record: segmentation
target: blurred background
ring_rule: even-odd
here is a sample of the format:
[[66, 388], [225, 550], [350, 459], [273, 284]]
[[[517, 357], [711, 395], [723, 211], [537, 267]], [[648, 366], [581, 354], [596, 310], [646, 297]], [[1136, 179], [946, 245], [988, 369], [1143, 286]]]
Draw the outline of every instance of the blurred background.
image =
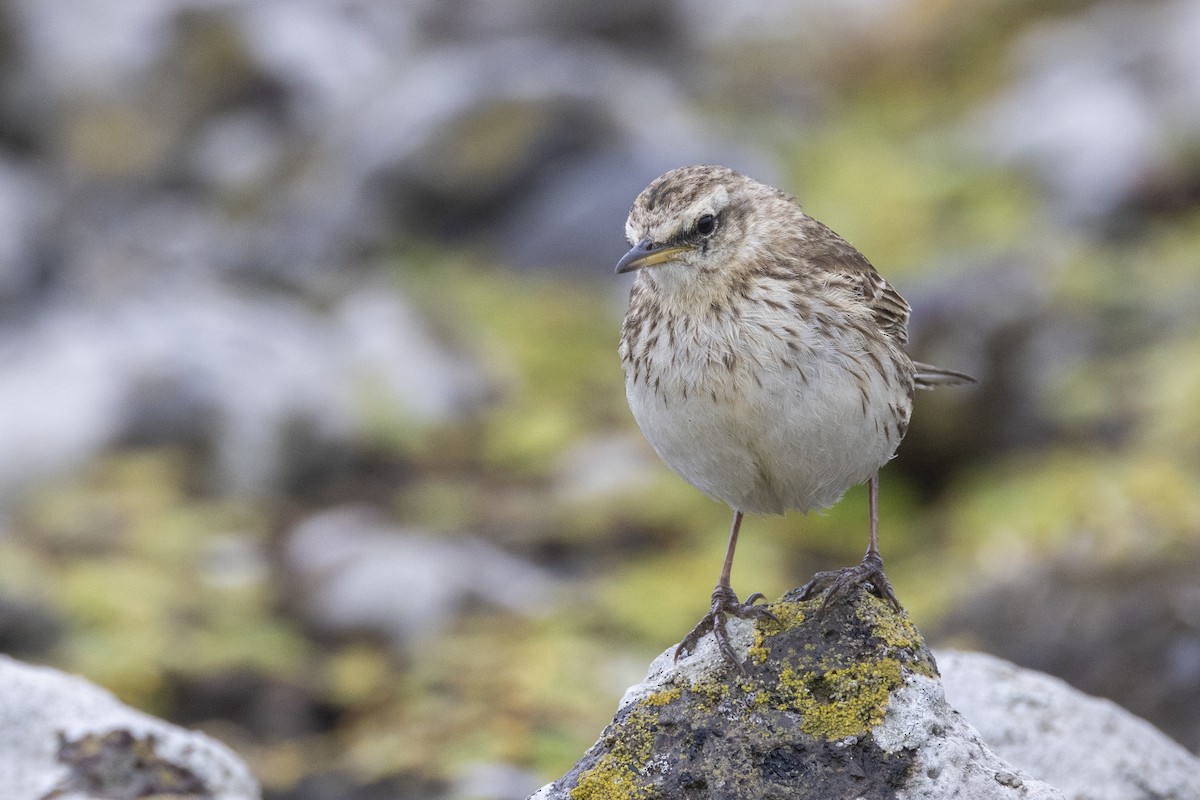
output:
[[[1200, 104], [1200, 0], [753, 0], [744, 3], [545, 0], [0, 0], [0, 651], [85, 675], [137, 707], [219, 737], [248, 760], [271, 800], [520, 798], [566, 770], [605, 727], [624, 688], [705, 612], [725, 542], [729, 512], [667, 471], [642, 440], [627, 410], [615, 347], [629, 283], [612, 275], [632, 198], [661, 171], [690, 162], [722, 162], [794, 193], [809, 212], [855, 243], [913, 304], [913, 355], [979, 376], [980, 385], [920, 395], [908, 438], [882, 477], [882, 544], [895, 590], [932, 643], [981, 649], [1054, 674], [1148, 718], [1193, 751], [1200, 747]], [[866, 543], [865, 495], [859, 488], [828, 514], [747, 520], [734, 574], [734, 589], [776, 597], [820, 570], [857, 562]]]

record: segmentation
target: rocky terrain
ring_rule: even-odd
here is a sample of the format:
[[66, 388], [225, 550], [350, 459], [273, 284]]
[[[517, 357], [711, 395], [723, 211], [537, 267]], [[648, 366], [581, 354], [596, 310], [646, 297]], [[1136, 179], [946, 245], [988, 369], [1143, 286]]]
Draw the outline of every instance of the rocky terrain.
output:
[[[724, 542], [727, 511], [667, 472], [640, 438], [626, 409], [615, 344], [627, 286], [612, 275], [632, 197], [663, 169], [694, 161], [723, 162], [794, 192], [806, 209], [854, 242], [913, 304], [912, 353], [980, 377], [977, 388], [920, 396], [908, 438], [882, 478], [882, 545], [896, 593], [933, 644], [979, 649], [1052, 674], [1145, 717], [1194, 753], [1200, 746], [1200, 598], [1193, 583], [1200, 552], [1200, 102], [1200, 2], [1185, 0], [938, 4], [923, 0], [633, 3], [220, 0], [0, 0], [0, 651], [80, 675], [135, 708], [210, 735], [244, 758], [267, 799], [522, 798], [567, 771], [610, 719], [615, 699], [704, 612]], [[777, 599], [817, 570], [858, 561], [867, 503], [859, 490], [826, 515], [747, 520], [733, 584]]]

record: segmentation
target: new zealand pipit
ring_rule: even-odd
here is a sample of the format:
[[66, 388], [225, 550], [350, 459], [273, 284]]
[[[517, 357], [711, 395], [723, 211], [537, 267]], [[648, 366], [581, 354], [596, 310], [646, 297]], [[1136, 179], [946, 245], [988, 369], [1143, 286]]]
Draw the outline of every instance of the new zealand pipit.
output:
[[806, 215], [790, 196], [722, 166], [691, 166], [670, 171], [654, 181], [636, 198], [625, 228], [632, 249], [617, 263], [617, 273], [637, 272], [619, 343], [629, 405], [641, 430], [662, 459], [683, 478], [707, 494], [725, 501], [734, 511], [728, 546], [709, 614], [683, 639], [675, 655], [691, 650], [702, 635], [712, 629], [725, 658], [737, 665], [725, 629], [727, 616], [770, 616], [752, 597], [741, 603], [730, 586], [730, 571], [743, 514], [828, 508], [850, 487], [868, 482], [870, 532], [866, 555], [859, 566], [819, 574], [802, 589], [805, 597], [826, 591], [826, 602], [864, 583], [899, 609], [877, 546], [877, 471], [892, 458], [907, 429], [915, 389], [973, 381], [969, 376], [915, 362], [904, 352], [910, 307], [857, 250], [823, 224]]

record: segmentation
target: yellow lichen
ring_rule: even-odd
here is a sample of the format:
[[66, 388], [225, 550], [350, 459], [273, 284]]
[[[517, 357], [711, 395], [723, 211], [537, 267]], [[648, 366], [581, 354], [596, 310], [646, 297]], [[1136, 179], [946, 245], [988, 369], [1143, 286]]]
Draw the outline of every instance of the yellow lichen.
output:
[[657, 692], [648, 696], [641, 701], [644, 705], [656, 707], [664, 706], [681, 697], [683, 691], [679, 687], [675, 687]]
[[610, 755], [606, 756], [594, 767], [581, 776], [576, 786], [570, 792], [570, 799], [575, 800], [632, 800], [649, 797], [647, 788], [635, 779], [635, 775], [630, 769], [614, 763]]
[[761, 664], [765, 662], [769, 654], [765, 641], [767, 637], [798, 626], [804, 621], [805, 617], [802, 603], [781, 600], [769, 605], [768, 609], [774, 614], [778, 622], [767, 621], [756, 623], [754, 630], [754, 644], [748, 649], [748, 659], [755, 664]]
[[[884, 601], [871, 595], [866, 595], [863, 602], [858, 605], [855, 616], [870, 627], [872, 634], [884, 642], [890, 650], [901, 650], [920, 655], [924, 643], [921, 635], [906, 613], [895, 611]], [[922, 657], [908, 665], [912, 670], [933, 677], [934, 666]]]
[[857, 607], [856, 612], [858, 619], [869, 625], [874, 635], [883, 640], [888, 646], [914, 650], [918, 650], [922, 643], [921, 636], [906, 614], [895, 611], [884, 601], [868, 593]]
[[571, 800], [639, 800], [650, 796], [649, 788], [642, 779], [642, 772], [654, 750], [654, 730], [657, 724], [657, 711], [651, 710], [671, 701], [663, 696], [675, 693], [677, 697], [681, 690], [673, 689], [657, 693], [639, 702], [611, 731], [607, 737], [611, 744], [609, 751], [603, 755], [593, 767], [580, 775], [576, 785], [569, 793]]
[[778, 692], [780, 710], [795, 710], [802, 718], [801, 729], [810, 735], [829, 740], [864, 734], [884, 719], [891, 692], [903, 684], [900, 662], [895, 657], [882, 659], [827, 670], [797, 671], [788, 665], [780, 674]]
[[692, 694], [702, 698], [706, 705], [713, 707], [729, 697], [731, 689], [726, 683], [704, 682], [692, 684], [688, 689]]

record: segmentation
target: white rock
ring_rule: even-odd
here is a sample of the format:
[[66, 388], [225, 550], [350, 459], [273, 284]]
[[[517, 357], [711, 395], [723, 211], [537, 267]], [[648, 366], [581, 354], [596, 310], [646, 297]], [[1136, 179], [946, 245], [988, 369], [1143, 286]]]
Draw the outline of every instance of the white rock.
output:
[[1200, 760], [1148, 723], [1111, 702], [1083, 694], [1056, 678], [1023, 668], [989, 655], [941, 650], [936, 655], [947, 699], [980, 733], [983, 739], [1003, 758], [1033, 776], [1057, 786], [1069, 800], [1146, 800], [1200, 798]]
[[982, 140], [984, 154], [1003, 163], [1031, 166], [1070, 217], [1110, 213], [1151, 176], [1174, 173], [1182, 152], [1195, 145], [1197, 121], [1200, 117], [1200, 73], [1195, 43], [1200, 27], [1200, 6], [1192, 0], [1175, 0], [1151, 4], [1133, 2], [1088, 4], [1079, 14], [1040, 21], [1016, 40], [1011, 56], [1014, 78], [977, 120], [976, 131]]
[[[59, 760], [60, 747], [75, 742], [111, 737], [109, 741], [121, 741], [125, 736], [152, 747], [157, 764], [146, 765], [144, 776], [131, 776], [138, 786], [156, 786], [162, 775], [150, 775], [151, 770], [165, 764], [195, 776], [213, 800], [253, 800], [261, 795], [257, 783], [244, 763], [228, 748], [208, 736], [174, 726], [121, 704], [114, 696], [80, 678], [47, 667], [31, 666], [0, 655], [0, 800], [24, 800], [53, 796], [61, 800], [89, 797], [72, 766]], [[120, 769], [109, 769], [104, 787], [122, 787], [125, 774]]]
[[954, 797], [975, 800], [1063, 800], [1063, 792], [1020, 772], [987, 746], [977, 732], [946, 701], [941, 682], [916, 674], [908, 677], [905, 686], [893, 692], [885, 719], [872, 733], [877, 744], [890, 753], [906, 750], [915, 751], [916, 758], [906, 786], [896, 794], [899, 800], [949, 800]]
[[288, 565], [304, 587], [305, 612], [312, 623], [331, 631], [371, 630], [385, 635], [399, 649], [440, 630], [473, 601], [525, 615], [543, 615], [559, 605], [563, 588], [552, 575], [476, 536], [438, 536], [417, 530], [397, 527], [368, 507], [342, 506], [308, 517], [289, 533], [285, 552]]
[[611, 500], [657, 479], [662, 474], [663, 466], [651, 448], [639, 434], [615, 435], [610, 431], [578, 442], [564, 453], [554, 471], [554, 494], [564, 503], [584, 503]]
[[142, 287], [117, 300], [91, 302], [81, 297], [59, 304], [19, 328], [7, 328], [0, 346], [0, 406], [9, 411], [0, 418], [0, 451], [22, 454], [0, 465], [0, 500], [31, 481], [62, 472], [121, 439], [203, 441], [211, 444], [219, 488], [238, 492], [275, 488], [284, 476], [297, 430], [318, 442], [353, 442], [367, 423], [363, 394], [406, 421], [421, 424], [450, 420], [484, 402], [489, 386], [477, 366], [436, 339], [423, 317], [387, 286], [362, 283], [323, 311], [282, 296], [244, 294], [198, 269], [139, 282]]

